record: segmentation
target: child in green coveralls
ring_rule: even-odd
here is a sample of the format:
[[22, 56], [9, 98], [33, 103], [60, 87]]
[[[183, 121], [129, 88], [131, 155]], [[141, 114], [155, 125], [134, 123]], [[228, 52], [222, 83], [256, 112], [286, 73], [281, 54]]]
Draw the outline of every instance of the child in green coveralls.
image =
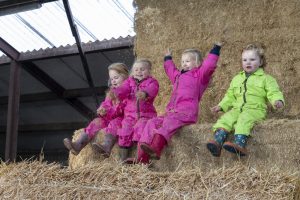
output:
[[[246, 146], [247, 140], [255, 123], [264, 119], [265, 119], [267, 110], [267, 100], [271, 103], [274, 108], [278, 109], [284, 107], [284, 98], [275, 79], [271, 76], [265, 73], [263, 69], [266, 63], [265, 61], [264, 50], [260, 45], [253, 44], [249, 44], [242, 50], [242, 64], [243, 70], [234, 77], [230, 84], [230, 86], [221, 102], [210, 110], [215, 113], [221, 111], [225, 112], [217, 122], [213, 126], [214, 136], [214, 140], [212, 140], [207, 143], [207, 147], [213, 156], [219, 157], [221, 153], [222, 148], [230, 152], [243, 156], [247, 154]], [[229, 132], [234, 131], [234, 142], [225, 142]]]

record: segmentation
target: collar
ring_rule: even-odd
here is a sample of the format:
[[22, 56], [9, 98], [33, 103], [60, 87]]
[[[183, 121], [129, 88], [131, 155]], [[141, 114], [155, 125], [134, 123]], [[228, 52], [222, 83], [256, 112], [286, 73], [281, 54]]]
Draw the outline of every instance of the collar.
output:
[[[258, 75], [259, 76], [264, 75], [264, 71], [263, 68], [258, 68], [255, 72], [249, 75], [249, 76], [254, 75]], [[245, 71], [241, 71], [240, 74], [246, 76], [246, 75]]]

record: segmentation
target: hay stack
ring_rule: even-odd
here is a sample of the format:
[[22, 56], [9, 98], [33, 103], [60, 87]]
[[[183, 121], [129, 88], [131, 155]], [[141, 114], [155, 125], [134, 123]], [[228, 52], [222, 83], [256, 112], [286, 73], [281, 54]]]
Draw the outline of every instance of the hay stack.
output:
[[109, 200], [122, 199], [204, 199], [212, 200], [225, 199], [240, 199], [263, 200], [273, 199], [280, 200], [292, 200], [299, 196], [299, 190], [296, 190], [299, 175], [295, 174], [287, 174], [275, 168], [270, 168], [267, 170], [260, 171], [254, 168], [243, 165], [234, 165], [227, 169], [223, 168], [213, 169], [205, 173], [200, 169], [175, 171], [174, 173], [163, 173], [153, 172], [142, 166], [134, 166], [130, 167], [117, 164], [117, 165], [106, 162], [95, 164], [89, 164], [84, 167], [73, 170], [62, 168], [58, 165], [54, 163], [48, 164], [35, 161], [36, 162], [25, 162], [8, 164], [0, 163], [0, 199], [105, 199]]
[[[253, 131], [252, 138], [250, 138], [248, 143], [249, 155], [241, 159], [225, 151], [222, 152], [222, 156], [219, 158], [212, 157], [206, 148], [206, 142], [214, 137], [213, 136], [211, 129], [212, 124], [197, 124], [185, 127], [177, 133], [163, 154], [161, 160], [157, 161], [153, 161], [153, 166], [156, 171], [174, 171], [180, 169], [191, 169], [199, 167], [204, 170], [209, 169], [215, 169], [221, 167], [231, 167], [232, 163], [241, 162], [245, 164], [249, 163], [249, 166], [258, 168], [263, 167], [275, 166], [282, 170], [291, 172], [300, 171], [300, 139], [299, 135], [300, 129], [300, 120], [288, 120], [286, 119], [278, 120], [271, 119], [257, 125]], [[72, 169], [87, 165], [89, 163], [100, 162], [104, 159], [100, 155], [96, 155], [89, 145], [77, 156], [70, 155], [69, 164]], [[107, 159], [106, 162], [117, 163], [117, 148], [115, 147], [112, 154], [112, 158]], [[75, 132], [74, 138], [76, 138], [81, 130]], [[98, 134], [99, 139], [102, 134]]]
[[300, 0], [290, 0], [286, 1], [278, 0], [268, 1], [256, 0], [210, 1], [188, 0], [173, 0], [171, 4], [169, 0], [136, 0], [138, 9], [135, 18], [135, 30], [137, 34], [135, 44], [135, 52], [138, 57], [148, 57], [153, 63], [153, 76], [158, 79], [160, 86], [160, 90], [158, 98], [156, 100], [156, 105], [160, 113], [164, 112], [167, 103], [168, 103], [171, 89], [170, 83], [165, 74], [162, 66], [163, 62], [163, 53], [168, 46], [173, 50], [173, 56], [175, 63], [180, 64], [181, 53], [184, 49], [193, 47], [197, 48], [205, 54], [210, 50], [214, 42], [224, 38], [227, 42], [221, 51], [221, 56], [214, 77], [201, 102], [201, 122], [216, 122], [216, 117], [211, 114], [209, 108], [217, 104], [223, 97], [233, 76], [241, 70], [241, 50], [247, 43], [255, 41], [264, 43], [266, 47], [266, 56], [268, 64], [265, 70], [276, 78], [285, 96], [286, 102], [286, 109], [282, 112], [276, 113], [272, 113], [272, 116], [278, 116], [281, 118], [299, 118], [300, 114], [300, 105], [297, 100], [300, 99], [300, 84], [299, 80], [300, 74], [300, 48], [297, 47], [300, 45]]

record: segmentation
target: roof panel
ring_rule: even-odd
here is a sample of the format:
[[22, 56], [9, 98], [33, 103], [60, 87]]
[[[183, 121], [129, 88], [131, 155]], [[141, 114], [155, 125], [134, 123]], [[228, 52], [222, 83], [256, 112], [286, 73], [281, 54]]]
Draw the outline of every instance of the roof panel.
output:
[[[72, 35], [62, 1], [63, 0], [48, 3], [44, 3], [42, 7], [38, 9], [0, 17], [0, 36], [20, 52], [49, 48], [53, 47], [64, 46], [68, 44], [74, 44], [75, 40]], [[132, 5], [132, 1], [124, 0], [69, 0], [70, 7], [82, 42], [86, 42], [99, 40], [131, 36], [135, 35], [133, 28], [133, 18], [135, 10]]]

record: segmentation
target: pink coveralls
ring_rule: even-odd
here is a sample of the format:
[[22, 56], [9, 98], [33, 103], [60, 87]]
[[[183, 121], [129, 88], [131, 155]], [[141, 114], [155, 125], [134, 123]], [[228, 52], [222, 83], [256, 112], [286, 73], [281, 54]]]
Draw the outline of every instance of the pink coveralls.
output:
[[123, 112], [125, 105], [125, 101], [117, 101], [115, 104], [111, 99], [107, 98], [101, 103], [100, 107], [102, 107], [106, 110], [106, 114], [103, 117], [99, 116], [89, 123], [89, 125], [84, 129], [85, 133], [89, 136], [90, 139], [94, 138], [96, 133], [97, 132], [102, 129], [103, 129], [104, 133], [108, 133], [117, 136], [117, 130], [121, 127], [121, 123], [124, 117], [124, 113]]
[[173, 86], [173, 90], [171, 96], [169, 104], [167, 105], [166, 112], [163, 116], [161, 116], [148, 120], [141, 137], [140, 140], [141, 143], [151, 144], [154, 134], [160, 134], [169, 142], [172, 136], [175, 134], [176, 130], [180, 128], [185, 125], [196, 123], [198, 118], [199, 102], [203, 94], [209, 83], [210, 79], [212, 75], [215, 70], [218, 59], [218, 55], [210, 53], [200, 66], [189, 71], [183, 73], [178, 70], [173, 62], [171, 58], [165, 61], [164, 64], [165, 71], [171, 82]]
[[[126, 105], [124, 109], [124, 118], [122, 122], [122, 128], [118, 130], [119, 142], [119, 146], [124, 147], [128, 147], [132, 146], [132, 141], [138, 141], [140, 137], [139, 133], [133, 134], [135, 129], [139, 130], [139, 127], [144, 127], [147, 121], [152, 118], [157, 116], [156, 110], [153, 104], [154, 100], [158, 93], [159, 87], [158, 81], [151, 77], [141, 80], [140, 82], [132, 77], [130, 77], [123, 82], [121, 86], [113, 90], [117, 97], [122, 100], [126, 100]], [[136, 91], [141, 91], [145, 92], [147, 96], [145, 100], [141, 100], [137, 101], [136, 96]]]

